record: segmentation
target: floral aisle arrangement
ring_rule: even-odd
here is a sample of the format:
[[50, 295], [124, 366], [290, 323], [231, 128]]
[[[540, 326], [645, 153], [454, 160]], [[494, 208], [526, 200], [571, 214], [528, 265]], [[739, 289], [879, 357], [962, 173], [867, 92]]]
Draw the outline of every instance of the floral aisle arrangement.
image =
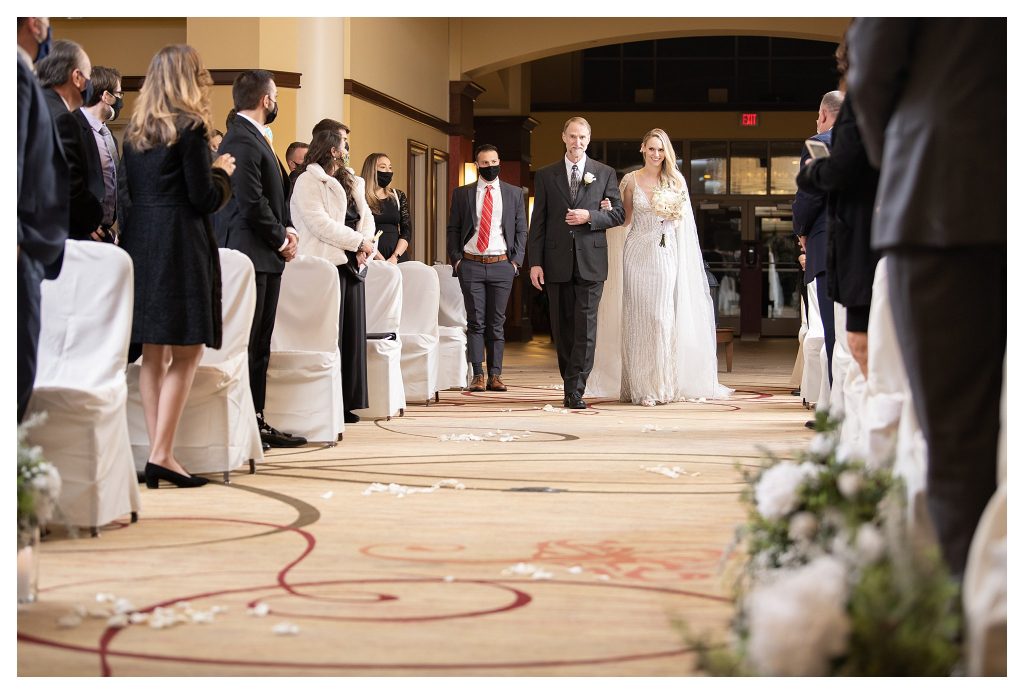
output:
[[960, 623], [957, 592], [934, 548], [911, 546], [905, 526], [901, 487], [887, 470], [871, 469], [837, 450], [837, 422], [820, 414], [816, 434], [807, 450], [798, 452], [791, 462], [768, 455], [769, 465], [756, 474], [746, 476], [748, 488], [743, 497], [749, 508], [748, 521], [737, 530], [737, 544], [744, 547], [745, 557], [736, 579], [735, 614], [728, 644], [711, 645], [707, 638], [686, 637], [697, 650], [701, 670], [718, 675], [818, 676], [831, 675], [880, 676], [939, 676], [952, 674], [960, 659], [958, 638]]
[[18, 528], [18, 602], [31, 602], [35, 601], [38, 567], [38, 545], [41, 527], [53, 517], [61, 488], [61, 480], [57, 469], [50, 463], [45, 461], [40, 447], [28, 445], [26, 441], [27, 431], [40, 420], [40, 416], [35, 416], [18, 426], [18, 465], [17, 506]]

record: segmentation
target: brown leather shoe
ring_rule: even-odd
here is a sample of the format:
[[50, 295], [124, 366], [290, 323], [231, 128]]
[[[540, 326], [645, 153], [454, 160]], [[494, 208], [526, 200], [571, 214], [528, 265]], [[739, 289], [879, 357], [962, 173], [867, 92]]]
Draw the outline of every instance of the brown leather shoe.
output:
[[491, 374], [487, 384], [487, 390], [503, 392], [507, 391], [507, 388], [500, 378], [500, 374]]
[[472, 380], [468, 388], [468, 391], [473, 392], [483, 392], [485, 389], [485, 377], [482, 373], [478, 375], [474, 375]]

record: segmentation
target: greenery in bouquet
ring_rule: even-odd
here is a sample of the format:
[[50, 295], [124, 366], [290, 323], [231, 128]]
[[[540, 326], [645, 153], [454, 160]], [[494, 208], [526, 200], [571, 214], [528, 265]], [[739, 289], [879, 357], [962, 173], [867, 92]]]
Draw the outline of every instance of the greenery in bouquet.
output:
[[18, 426], [18, 547], [25, 546], [33, 535], [35, 529], [48, 522], [53, 516], [61, 487], [61, 480], [57, 469], [43, 458], [42, 449], [38, 446], [31, 446], [26, 443], [27, 430], [40, 421], [40, 417], [36, 416]]

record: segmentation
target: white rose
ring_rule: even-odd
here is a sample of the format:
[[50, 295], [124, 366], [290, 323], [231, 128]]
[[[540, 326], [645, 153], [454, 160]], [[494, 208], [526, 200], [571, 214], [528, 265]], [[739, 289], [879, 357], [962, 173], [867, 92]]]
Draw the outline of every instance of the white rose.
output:
[[776, 572], [775, 581], [757, 587], [749, 593], [745, 601], [749, 627], [748, 656], [750, 664], [758, 674], [771, 676], [821, 676], [827, 674], [830, 661], [846, 651], [850, 625], [846, 609], [848, 593], [845, 568], [841, 562], [829, 556], [823, 556], [802, 567]]
[[764, 471], [756, 484], [755, 495], [757, 510], [766, 519], [778, 519], [793, 511], [797, 503], [799, 487], [807, 477], [816, 472], [816, 466], [804, 463], [799, 465], [787, 461], [779, 463]]
[[788, 534], [789, 538], [796, 542], [807, 541], [812, 540], [818, 528], [818, 524], [816, 516], [812, 513], [805, 511], [794, 514], [790, 520], [788, 528]]
[[867, 523], [860, 526], [856, 536], [855, 543], [858, 556], [863, 564], [872, 564], [877, 562], [884, 556], [886, 547], [885, 539], [880, 532], [874, 525]]
[[588, 172], [584, 174], [583, 179], [584, 184], [588, 185], [597, 179], [592, 173]]
[[863, 487], [863, 478], [859, 472], [852, 470], [845, 470], [837, 476], [837, 488], [845, 499], [853, 500]]
[[817, 433], [812, 439], [809, 445], [809, 450], [814, 456], [825, 457], [832, 451], [833, 445], [833, 437], [829, 434]]

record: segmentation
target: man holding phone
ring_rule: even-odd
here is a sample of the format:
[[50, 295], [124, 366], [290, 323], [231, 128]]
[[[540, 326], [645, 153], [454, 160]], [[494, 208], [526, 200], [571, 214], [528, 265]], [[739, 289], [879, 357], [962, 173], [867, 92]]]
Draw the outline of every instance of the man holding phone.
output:
[[[796, 194], [793, 204], [793, 221], [794, 231], [799, 238], [801, 248], [806, 254], [805, 273], [804, 280], [808, 287], [809, 300], [814, 301], [816, 297], [824, 330], [826, 350], [828, 358], [828, 379], [832, 382], [832, 360], [835, 337], [833, 304], [827, 289], [826, 262], [828, 240], [826, 220], [826, 193], [817, 190], [801, 188]], [[808, 140], [823, 143], [826, 154], [831, 143], [831, 129], [837, 117], [844, 98], [843, 92], [832, 91], [825, 94], [820, 103], [816, 125], [816, 135]], [[806, 143], [800, 156], [801, 168], [807, 165], [812, 157]], [[808, 401], [816, 394], [806, 394]]]

